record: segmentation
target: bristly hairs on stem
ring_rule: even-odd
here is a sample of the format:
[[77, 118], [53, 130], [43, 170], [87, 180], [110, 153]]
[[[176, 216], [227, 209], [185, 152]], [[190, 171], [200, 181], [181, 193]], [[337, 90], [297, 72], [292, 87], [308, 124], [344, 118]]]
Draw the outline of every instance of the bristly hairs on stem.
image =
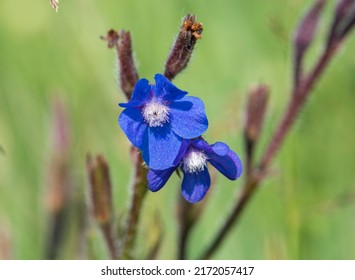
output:
[[[126, 225], [125, 232], [122, 238], [121, 243], [122, 248], [119, 256], [124, 259], [133, 259], [133, 253], [138, 227], [139, 219], [143, 202], [146, 192], [148, 183], [146, 177], [148, 170], [145, 168], [143, 159], [138, 149], [132, 146], [131, 149], [131, 156], [134, 168], [134, 176], [132, 186], [130, 188], [132, 191], [132, 195]], [[121, 89], [128, 100], [131, 98], [134, 87], [139, 78], [134, 61], [132, 51], [132, 45], [130, 32], [122, 30], [118, 32], [112, 29], [108, 31], [106, 36], [101, 36], [101, 38], [107, 42], [109, 48], [115, 48], [117, 56], [119, 68], [118, 77]]]
[[188, 64], [190, 59], [195, 45], [198, 39], [202, 38], [202, 32], [203, 30], [202, 23], [195, 21], [195, 16], [188, 14], [183, 20], [180, 30], [172, 49], [168, 57], [166, 62], [164, 75], [170, 80], [171, 80], [179, 73], [186, 68]]
[[105, 40], [108, 44], [108, 48], [115, 48], [116, 50], [119, 68], [118, 71], [118, 79], [120, 82], [120, 86], [128, 101], [130, 99], [135, 85], [139, 78], [138, 75], [133, 57], [132, 48], [132, 44], [130, 32], [123, 30], [122, 29], [119, 33], [112, 29], [108, 31], [106, 36], [101, 36], [101, 39]]

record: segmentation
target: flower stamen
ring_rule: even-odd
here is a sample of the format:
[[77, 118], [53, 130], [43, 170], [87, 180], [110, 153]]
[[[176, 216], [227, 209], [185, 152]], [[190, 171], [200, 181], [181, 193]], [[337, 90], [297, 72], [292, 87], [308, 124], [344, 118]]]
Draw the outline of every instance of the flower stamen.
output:
[[152, 101], [144, 105], [142, 111], [143, 117], [150, 127], [158, 127], [158, 126], [162, 127], [164, 123], [168, 122], [169, 118], [169, 111], [168, 107], [163, 104], [156, 101]]
[[203, 151], [195, 149], [196, 148], [190, 148], [189, 150], [182, 160], [183, 162], [182, 167], [183, 165], [183, 170], [188, 173], [195, 173], [203, 171], [206, 166], [207, 168], [207, 159], [208, 159], [206, 155]]

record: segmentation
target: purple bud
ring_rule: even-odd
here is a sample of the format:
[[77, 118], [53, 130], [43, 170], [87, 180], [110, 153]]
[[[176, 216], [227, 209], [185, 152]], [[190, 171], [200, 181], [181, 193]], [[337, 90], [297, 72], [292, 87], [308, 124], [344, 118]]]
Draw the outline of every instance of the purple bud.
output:
[[327, 45], [329, 48], [331, 44], [339, 42], [348, 32], [351, 28], [354, 23], [354, 19], [355, 15], [354, 13], [355, 5], [355, 0], [339, 0], [336, 6], [335, 10], [334, 17], [330, 32], [329, 32]]
[[322, 10], [325, 4], [326, 0], [317, 0], [305, 15], [302, 19], [295, 33], [294, 40], [295, 55], [294, 68], [294, 84], [296, 88], [301, 78], [302, 74], [302, 61], [305, 53], [308, 48], [312, 42], [316, 31], [320, 16]]
[[296, 31], [294, 38], [294, 43], [296, 51], [300, 52], [304, 52], [309, 46], [313, 41], [318, 22], [319, 22], [320, 15], [326, 1], [324, 0], [317, 0], [310, 9], [305, 15], [301, 21]]
[[259, 85], [249, 91], [249, 95], [248, 99], [246, 115], [245, 132], [245, 137], [250, 141], [255, 142], [259, 138], [262, 128], [268, 100], [269, 90], [268, 86], [264, 85]]

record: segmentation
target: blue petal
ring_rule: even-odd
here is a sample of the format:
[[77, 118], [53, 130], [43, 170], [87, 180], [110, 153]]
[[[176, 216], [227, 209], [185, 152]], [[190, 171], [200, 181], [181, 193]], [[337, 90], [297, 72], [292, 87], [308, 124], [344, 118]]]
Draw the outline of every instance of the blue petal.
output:
[[207, 168], [204, 168], [204, 170], [200, 172], [196, 173], [190, 173], [184, 172], [184, 178], [182, 184], [182, 193], [184, 197], [188, 202], [192, 203], [196, 203], [202, 200], [205, 196], [210, 186], [210, 176]]
[[155, 94], [157, 97], [161, 97], [165, 100], [167, 101], [178, 100], [184, 97], [187, 93], [186, 91], [183, 91], [179, 89], [173, 84], [172, 84], [170, 80], [165, 77], [165, 76], [160, 74], [156, 74], [154, 78], [156, 82], [155, 90]]
[[192, 145], [204, 151], [206, 154], [210, 163], [226, 177], [231, 180], [235, 180], [241, 176], [242, 170], [242, 165], [241, 161], [234, 151], [230, 150], [227, 144], [221, 142], [217, 142], [211, 146], [207, 142], [202, 139], [199, 139], [192, 142]]
[[172, 174], [176, 169], [178, 167], [173, 167], [163, 170], [156, 170], [150, 169], [147, 175], [148, 185], [149, 190], [153, 192], [159, 191], [166, 183]]
[[143, 119], [143, 117], [140, 110], [139, 109], [131, 108], [126, 108], [120, 115], [118, 120], [121, 127], [124, 132], [130, 141], [135, 147], [140, 148], [142, 147], [144, 141], [145, 142], [146, 142], [147, 134], [147, 126]]
[[242, 163], [240, 159], [234, 151], [230, 150], [229, 151], [226, 156], [221, 156], [217, 154], [210, 154], [208, 155], [209, 159], [209, 162], [226, 177], [231, 180], [235, 180], [241, 176], [242, 172]]
[[201, 99], [194, 97], [189, 96], [177, 101], [171, 102], [170, 106], [170, 121], [172, 129], [176, 134], [183, 138], [190, 139], [197, 137], [201, 135], [207, 130], [208, 126], [208, 122], [205, 111], [204, 105]]
[[230, 150], [229, 146], [226, 144], [222, 142], [216, 142], [215, 144], [211, 145], [208, 144], [205, 140], [201, 139], [197, 139], [192, 142], [192, 145], [204, 151], [209, 155], [210, 153], [214, 153], [220, 156], [225, 156]]
[[125, 108], [138, 107], [142, 106], [150, 99], [151, 87], [147, 79], [140, 79], [136, 84], [133, 91], [132, 96], [128, 103], [121, 103], [118, 105]]
[[230, 150], [229, 146], [226, 144], [222, 142], [216, 142], [215, 144], [211, 145], [212, 148], [215, 153], [221, 156], [223, 156], [227, 155]]
[[191, 141], [186, 139], [183, 139], [182, 143], [181, 144], [180, 151], [179, 149], [178, 155], [174, 161], [173, 165], [178, 165], [181, 161], [185, 155], [187, 150], [188, 150]]
[[182, 142], [182, 138], [176, 135], [171, 129], [170, 125], [167, 124], [162, 127], [147, 127], [148, 134], [147, 141], [142, 145], [141, 149], [143, 154], [143, 158], [148, 166], [153, 169], [158, 170], [163, 170], [172, 167], [176, 158], [177, 158]]

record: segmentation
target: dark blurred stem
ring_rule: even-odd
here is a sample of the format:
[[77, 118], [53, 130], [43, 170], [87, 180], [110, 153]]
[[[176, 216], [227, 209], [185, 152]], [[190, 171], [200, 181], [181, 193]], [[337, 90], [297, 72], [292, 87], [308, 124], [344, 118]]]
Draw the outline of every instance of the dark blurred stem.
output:
[[242, 192], [237, 203], [223, 225], [214, 238], [213, 241], [206, 251], [201, 255], [199, 259], [210, 259], [211, 257], [219, 247], [222, 243], [222, 242], [235, 224], [239, 221], [239, 218], [249, 201], [253, 194], [254, 194], [258, 184], [258, 182], [252, 177], [248, 178], [244, 185]]
[[315, 83], [319, 78], [323, 72], [336, 51], [338, 45], [333, 45], [326, 49], [318, 61], [316, 65], [310, 73], [299, 85], [294, 91], [285, 113], [276, 131], [271, 139], [262, 159], [259, 168], [263, 171], [265, 170], [276, 154], [297, 117], [298, 114], [305, 101], [309, 95]]
[[254, 153], [255, 142], [249, 139], [245, 141], [246, 159], [246, 174], [248, 174], [247, 177], [249, 177], [251, 172], [252, 172]]
[[118, 256], [115, 244], [115, 241], [112, 234], [112, 228], [111, 223], [105, 223], [107, 224], [103, 224], [100, 226], [102, 232], [110, 254], [111, 259], [116, 260], [120, 257]]
[[186, 255], [186, 251], [187, 243], [191, 230], [190, 232], [190, 227], [182, 227], [180, 226], [179, 232], [179, 236], [178, 253], [178, 259], [180, 260], [184, 260], [187, 258]]
[[297, 117], [300, 110], [305, 101], [310, 94], [313, 87], [324, 71], [330, 60], [336, 52], [338, 44], [334, 44], [327, 47], [319, 59], [312, 71], [300, 82], [298, 87], [295, 88], [290, 101], [283, 117], [280, 122], [276, 131], [273, 135], [258, 167], [253, 168], [252, 172], [247, 172], [247, 177], [241, 194], [238, 202], [232, 210], [221, 229], [217, 233], [210, 245], [200, 257], [200, 259], [208, 259], [212, 256], [222, 243], [222, 242], [233, 227], [239, 220], [244, 209], [260, 184], [266, 174], [268, 166], [271, 162], [280, 148], [287, 134], [290, 130]]
[[66, 208], [65, 210], [64, 208], [59, 210], [55, 213], [53, 213], [51, 219], [52, 219], [51, 224], [49, 235], [48, 246], [47, 245], [46, 259], [50, 260], [54, 260], [58, 258], [59, 248], [60, 250], [60, 245], [62, 244], [62, 240], [65, 227], [65, 220], [66, 222], [65, 216]]
[[181, 260], [185, 260], [186, 258], [186, 252], [187, 242], [189, 235], [190, 231], [189, 230], [185, 230], [181, 232], [180, 233], [179, 240], [179, 244], [178, 259]]
[[124, 240], [122, 251], [122, 259], [132, 259], [132, 255], [134, 247], [136, 236], [138, 231], [138, 227], [141, 210], [143, 202], [147, 189], [147, 181], [146, 177], [147, 175], [148, 169], [144, 167], [144, 162], [138, 149], [131, 147], [131, 156], [135, 166], [133, 186], [131, 188], [133, 192], [126, 226], [126, 230]]

